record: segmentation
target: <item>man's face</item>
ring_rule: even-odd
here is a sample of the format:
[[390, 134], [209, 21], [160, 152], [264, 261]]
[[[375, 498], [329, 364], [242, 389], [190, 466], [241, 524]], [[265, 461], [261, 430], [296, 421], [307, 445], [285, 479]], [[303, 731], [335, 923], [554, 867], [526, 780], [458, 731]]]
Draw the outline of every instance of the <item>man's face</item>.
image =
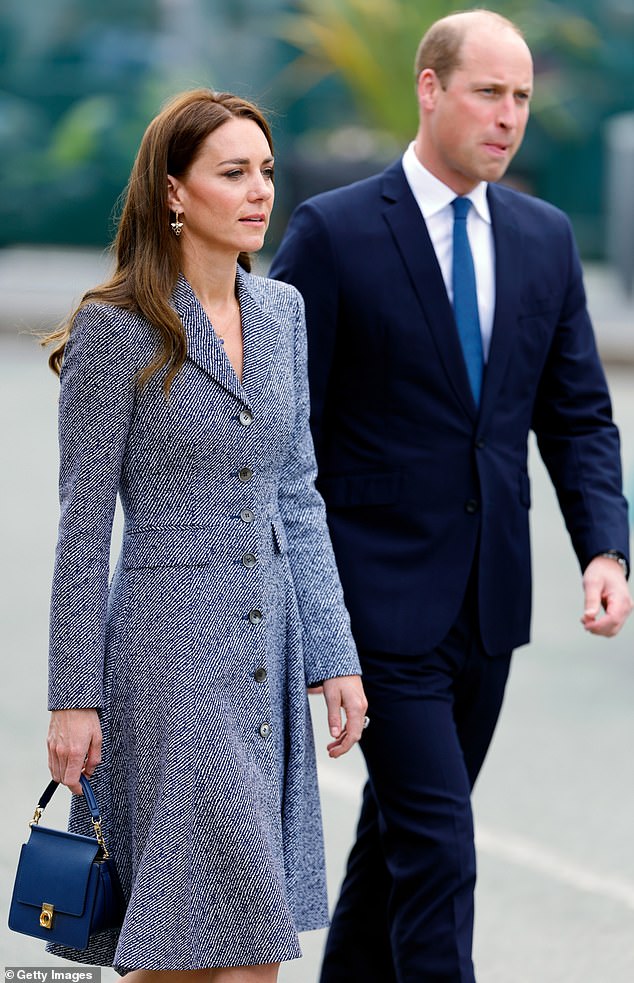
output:
[[418, 158], [433, 174], [459, 194], [465, 194], [481, 181], [497, 181], [502, 177], [522, 142], [529, 114], [529, 106], [533, 83], [532, 58], [525, 43], [512, 29], [488, 27], [473, 27], [463, 42], [459, 67], [454, 70], [443, 89], [437, 76], [430, 68], [421, 73], [418, 89], [421, 112], [421, 128], [417, 145]]

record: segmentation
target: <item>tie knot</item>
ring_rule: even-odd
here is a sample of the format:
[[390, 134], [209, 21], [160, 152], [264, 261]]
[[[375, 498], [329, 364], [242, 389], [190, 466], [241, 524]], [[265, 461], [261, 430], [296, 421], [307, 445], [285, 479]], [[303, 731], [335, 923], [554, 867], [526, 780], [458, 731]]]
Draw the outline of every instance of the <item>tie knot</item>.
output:
[[468, 197], [456, 197], [451, 203], [454, 210], [454, 215], [456, 220], [461, 219], [466, 219], [468, 213], [472, 203]]

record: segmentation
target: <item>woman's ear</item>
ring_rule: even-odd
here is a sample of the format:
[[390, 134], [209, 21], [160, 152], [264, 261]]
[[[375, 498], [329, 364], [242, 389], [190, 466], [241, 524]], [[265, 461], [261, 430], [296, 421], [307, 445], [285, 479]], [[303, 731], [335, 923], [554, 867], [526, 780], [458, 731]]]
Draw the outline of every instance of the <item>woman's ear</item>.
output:
[[167, 200], [169, 208], [174, 211], [178, 210], [182, 210], [182, 203], [180, 200], [180, 184], [176, 179], [169, 175], [168, 174], [167, 191]]

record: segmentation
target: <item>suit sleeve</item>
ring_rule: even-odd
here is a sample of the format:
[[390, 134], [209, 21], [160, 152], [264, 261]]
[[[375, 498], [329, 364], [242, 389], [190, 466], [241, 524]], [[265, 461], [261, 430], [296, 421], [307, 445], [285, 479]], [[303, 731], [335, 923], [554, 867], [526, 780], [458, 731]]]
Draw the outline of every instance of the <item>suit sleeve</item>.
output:
[[563, 516], [582, 570], [597, 553], [616, 548], [629, 559], [629, 536], [627, 503], [622, 493], [622, 481], [619, 433], [613, 421], [608, 388], [597, 350], [594, 334], [587, 309], [581, 266], [569, 223], [566, 219], [567, 244], [570, 274], [558, 325], [542, 374], [534, 408], [533, 425], [541, 455], [553, 482]]
[[134, 405], [135, 371], [123, 331], [113, 309], [89, 305], [78, 312], [65, 352], [60, 381], [59, 420], [60, 471], [59, 476], [60, 516], [51, 601], [49, 664], [49, 709], [103, 707], [104, 640], [108, 591], [110, 542], [123, 455]]
[[283, 467], [280, 489], [280, 511], [288, 540], [288, 555], [296, 592], [302, 629], [306, 679], [309, 686], [337, 676], [359, 674], [360, 667], [329, 535], [323, 500], [315, 488], [316, 464], [309, 422], [309, 397], [307, 371], [307, 352], [304, 307], [301, 296], [294, 290], [295, 303], [294, 320], [294, 343], [296, 419], [291, 448]]
[[310, 201], [299, 206], [292, 215], [281, 245], [273, 260], [269, 274], [273, 278], [292, 284], [300, 291], [305, 302], [308, 339], [308, 370], [310, 381], [311, 411], [311, 426], [316, 454], [319, 461], [321, 453], [324, 414], [331, 371], [337, 339], [340, 264], [337, 259], [335, 244], [317, 203]]

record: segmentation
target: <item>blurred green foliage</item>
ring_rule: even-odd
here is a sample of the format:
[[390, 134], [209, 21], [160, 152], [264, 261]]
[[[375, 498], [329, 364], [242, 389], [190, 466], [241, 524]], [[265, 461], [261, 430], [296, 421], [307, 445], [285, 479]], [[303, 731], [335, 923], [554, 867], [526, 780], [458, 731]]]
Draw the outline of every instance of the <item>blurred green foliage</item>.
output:
[[3, 0], [0, 15], [0, 175], [4, 192], [3, 220], [0, 224], [0, 243], [41, 242], [104, 246], [113, 236], [113, 205], [123, 191], [142, 132], [166, 98], [180, 90], [202, 85], [230, 88], [249, 97], [257, 96], [257, 84], [270, 69], [270, 42], [259, 27], [251, 38], [246, 25], [255, 26], [259, 16], [270, 16], [273, 0], [108, 0]]
[[[176, 91], [202, 84], [232, 90], [257, 101], [271, 115], [278, 153], [278, 202], [271, 246], [295, 200], [307, 191], [299, 176], [313, 165], [316, 183], [354, 179], [365, 154], [367, 168], [375, 167], [377, 157], [395, 156], [415, 132], [416, 118], [412, 65], [419, 38], [429, 22], [459, 6], [447, 0], [229, 0], [74, 0], [3, 0], [0, 17], [0, 177], [4, 191], [0, 243], [39, 242], [105, 245], [113, 234], [113, 205], [123, 190], [142, 131], [165, 99]], [[514, 172], [530, 189], [564, 207], [572, 216], [585, 255], [600, 254], [604, 151], [601, 125], [611, 114], [634, 109], [634, 0], [523, 0], [491, 1], [490, 6], [512, 17], [523, 27], [535, 56], [538, 81], [533, 118]], [[343, 145], [349, 162], [327, 175], [321, 161]]]
[[[416, 106], [414, 100], [413, 62], [418, 39], [434, 21], [452, 11], [464, 9], [463, 3], [446, 0], [427, 0], [423, 6], [419, 0], [299, 0], [279, 18], [279, 32], [300, 54], [287, 71], [296, 89], [309, 88], [320, 78], [334, 72], [345, 82], [367, 124], [391, 132], [403, 141], [409, 138], [416, 126]], [[524, 31], [537, 63], [538, 82], [533, 108], [544, 126], [555, 137], [576, 137], [582, 118], [578, 107], [573, 105], [578, 84], [588, 82], [588, 70], [599, 69], [602, 40], [596, 24], [580, 11], [580, 3], [575, 3], [575, 9], [543, 0], [492, 0], [489, 6], [517, 22]], [[631, 76], [632, 59], [618, 67]], [[601, 107], [593, 84], [590, 101]], [[577, 68], [582, 70], [581, 79], [577, 78]]]
[[[614, 113], [634, 110], [634, 0], [573, 0], [492, 0], [486, 5], [515, 21], [523, 30], [535, 59], [536, 85], [531, 121], [523, 147], [509, 175], [530, 190], [555, 202], [571, 214], [585, 255], [602, 253], [602, 216], [604, 147], [602, 125]], [[425, 29], [437, 18], [470, 5], [447, 0], [343, 0], [296, 0], [279, 20], [279, 32], [297, 52], [286, 73], [294, 92], [306, 91], [331, 74], [341, 79], [353, 98], [360, 117], [368, 127], [394, 135], [401, 144], [412, 138], [418, 122], [414, 91], [413, 64], [417, 43]], [[320, 139], [327, 140], [326, 122]]]

